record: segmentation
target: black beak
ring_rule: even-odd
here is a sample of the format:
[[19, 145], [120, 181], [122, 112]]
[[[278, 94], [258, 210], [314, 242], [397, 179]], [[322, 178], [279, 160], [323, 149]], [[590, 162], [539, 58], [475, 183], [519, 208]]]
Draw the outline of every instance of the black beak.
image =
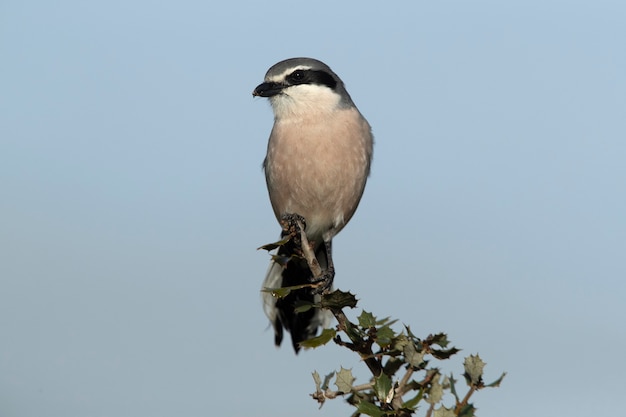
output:
[[267, 97], [271, 97], [276, 95], [280, 93], [284, 87], [282, 84], [274, 82], [264, 82], [255, 88], [252, 94], [254, 96]]

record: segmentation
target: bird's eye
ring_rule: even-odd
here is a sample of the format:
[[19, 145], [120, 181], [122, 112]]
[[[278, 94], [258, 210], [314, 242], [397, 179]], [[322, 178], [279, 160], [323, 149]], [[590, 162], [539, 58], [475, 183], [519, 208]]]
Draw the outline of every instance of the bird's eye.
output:
[[305, 82], [306, 80], [306, 75], [304, 70], [296, 70], [293, 72], [287, 77], [288, 81], [292, 84], [301, 84]]

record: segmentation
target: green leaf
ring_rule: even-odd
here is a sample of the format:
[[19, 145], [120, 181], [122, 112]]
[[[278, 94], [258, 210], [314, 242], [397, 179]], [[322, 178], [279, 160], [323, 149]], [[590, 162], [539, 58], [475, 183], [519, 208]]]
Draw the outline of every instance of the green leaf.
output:
[[272, 296], [276, 298], [283, 298], [287, 296], [291, 292], [291, 288], [289, 287], [277, 288], [273, 288], [264, 287], [261, 292], [263, 292], [271, 293]]
[[357, 410], [359, 413], [374, 417], [381, 417], [385, 414], [384, 413], [380, 408], [373, 404], [369, 402], [365, 401], [361, 401], [358, 405]]
[[385, 325], [390, 326], [397, 322], [398, 321], [397, 319], [391, 320], [390, 321], [390, 317], [386, 317], [382, 319], [378, 319], [376, 322], [376, 326], [380, 326]]
[[349, 307], [352, 308], [356, 307], [357, 303], [356, 297], [352, 294], [348, 292], [344, 292], [340, 290], [335, 290], [333, 293], [327, 294], [322, 295], [321, 302], [321, 306], [328, 309], [335, 310], [339, 310], [345, 307]]
[[405, 334], [401, 333], [395, 338], [393, 342], [394, 342], [393, 349], [402, 353], [404, 349], [408, 344], [412, 343]]
[[431, 349], [431, 353], [435, 358], [440, 359], [448, 359], [452, 356], [460, 351], [460, 349], [454, 348], [455, 347], [445, 350]]
[[284, 245], [290, 241], [292, 237], [290, 236], [286, 236], [285, 238], [275, 242], [263, 245], [261, 247], [257, 248], [257, 250], [261, 250], [261, 249], [269, 251], [273, 250]]
[[382, 373], [378, 378], [374, 378], [374, 389], [377, 397], [383, 404], [389, 403], [393, 399], [392, 382], [390, 378], [386, 374]]
[[360, 328], [348, 320], [346, 320], [345, 325], [345, 333], [347, 334], [351, 341], [360, 340], [361, 340], [364, 335]]
[[433, 345], [437, 345], [443, 348], [446, 348], [449, 343], [447, 336], [445, 333], [440, 333], [438, 334], [429, 336], [428, 340], [429, 344]]
[[311, 288], [311, 284], [304, 284], [300, 285], [285, 287], [274, 288], [264, 287], [261, 292], [271, 293], [273, 297], [278, 298], [283, 298], [287, 296], [291, 291], [300, 289], [305, 288]]
[[475, 407], [470, 403], [469, 403], [465, 405], [459, 410], [458, 417], [474, 417], [475, 415]]
[[454, 396], [457, 403], [460, 402], [455, 386], [455, 382], [456, 384], [457, 380], [455, 380], [452, 374], [452, 372], [449, 377], [450, 389], [450, 391], [453, 395]]
[[335, 384], [340, 392], [345, 393], [349, 393], [352, 389], [352, 385], [355, 379], [352, 374], [351, 370], [341, 367], [340, 371], [337, 374]]
[[372, 313], [366, 312], [364, 309], [361, 314], [358, 317], [359, 326], [365, 329], [368, 329], [375, 326], [376, 324], [376, 319], [373, 315]]
[[389, 326], [385, 325], [384, 327], [378, 328], [376, 333], [377, 337], [376, 339], [376, 343], [383, 348], [387, 347], [391, 344], [392, 340], [396, 335], [395, 333]]
[[315, 307], [315, 303], [314, 303], [308, 301], [300, 300], [294, 303], [294, 311], [297, 313], [302, 313], [307, 311], [314, 307]]
[[411, 326], [405, 325], [405, 327], [408, 337], [409, 337], [415, 340], [419, 340], [419, 338], [418, 338], [411, 332], [410, 327]]
[[423, 361], [424, 353], [417, 350], [415, 345], [413, 342], [409, 342], [403, 347], [403, 352], [406, 362], [417, 369], [421, 365]]
[[499, 387], [503, 379], [506, 375], [506, 372], [504, 372], [497, 380], [491, 383], [486, 385], [486, 387]]
[[465, 374], [464, 375], [467, 381], [468, 385], [475, 385], [479, 384], [482, 380], [483, 369], [486, 364], [482, 361], [478, 355], [471, 355], [466, 357], [464, 363]]
[[406, 363], [404, 358], [394, 357], [395, 356], [390, 356], [386, 362], [383, 368], [383, 372], [389, 376], [391, 377]]
[[434, 411], [434, 417], [456, 417], [456, 414], [454, 413], [454, 409], [452, 408], [449, 409], [442, 405], [442, 406], [435, 410]]
[[408, 409], [415, 410], [420, 401], [422, 400], [424, 392], [423, 389], [420, 389], [416, 396], [402, 404], [402, 408], [406, 408]]
[[319, 336], [308, 339], [303, 341], [299, 343], [300, 346], [306, 348], [316, 348], [322, 346], [326, 344], [336, 336], [336, 330], [332, 329], [324, 329]]

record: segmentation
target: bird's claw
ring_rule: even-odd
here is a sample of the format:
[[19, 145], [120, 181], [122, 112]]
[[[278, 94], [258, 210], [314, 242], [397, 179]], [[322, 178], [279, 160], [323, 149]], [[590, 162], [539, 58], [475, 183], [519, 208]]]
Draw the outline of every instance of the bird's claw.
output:
[[[289, 235], [294, 236], [299, 235], [302, 231], [306, 229], [306, 221], [304, 217], [296, 213], [286, 213], [281, 216], [280, 223], [283, 229], [283, 235]], [[302, 230], [300, 229], [299, 222], [302, 226]]]
[[323, 271], [321, 275], [313, 278], [311, 282], [315, 286], [312, 290], [312, 294], [319, 294], [328, 293], [332, 286], [334, 280], [335, 272], [334, 267], [329, 267]]

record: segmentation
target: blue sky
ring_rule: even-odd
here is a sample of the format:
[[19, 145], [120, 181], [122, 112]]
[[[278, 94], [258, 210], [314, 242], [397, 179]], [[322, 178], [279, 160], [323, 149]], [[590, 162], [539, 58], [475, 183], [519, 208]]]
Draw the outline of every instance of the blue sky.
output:
[[487, 363], [486, 380], [508, 371], [502, 388], [477, 393], [475, 400], [481, 417], [499, 416], [616, 414], [621, 408], [625, 373], [626, 255], [626, 55], [624, 51], [626, 4], [617, 1], [411, 2], [389, 4], [262, 2], [22, 2], [7, 0], [0, 5], [0, 297], [0, 415], [6, 417], [272, 415], [348, 416], [351, 410], [337, 399], [320, 410], [308, 395], [314, 388], [310, 372], [352, 367], [362, 383], [367, 375], [362, 364], [335, 347], [294, 355], [288, 346], [276, 350], [261, 307], [259, 291], [269, 260], [257, 247], [278, 237], [260, 166], [273, 120], [267, 101], [250, 96], [270, 65], [285, 58], [308, 55], [325, 61], [342, 77], [355, 102], [374, 128], [376, 143], [372, 174], [358, 212], [334, 243], [337, 287], [357, 293], [362, 308], [406, 322], [418, 336], [443, 330], [463, 352], [443, 370], [461, 373], [462, 356], [478, 352]]

